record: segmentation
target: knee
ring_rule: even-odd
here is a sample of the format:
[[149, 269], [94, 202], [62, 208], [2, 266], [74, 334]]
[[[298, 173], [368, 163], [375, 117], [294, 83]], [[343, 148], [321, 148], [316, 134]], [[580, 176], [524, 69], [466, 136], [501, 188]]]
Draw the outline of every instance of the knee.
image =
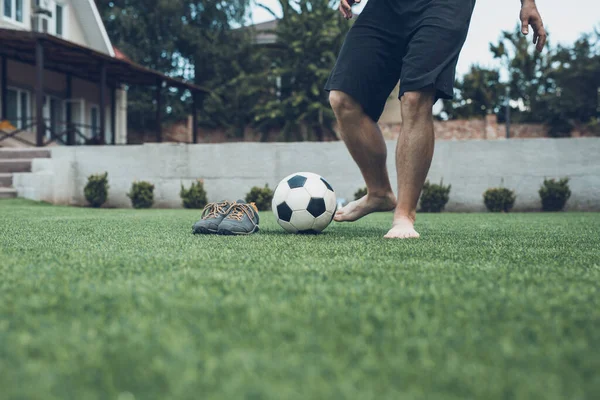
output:
[[415, 115], [419, 115], [425, 113], [431, 113], [434, 101], [434, 90], [426, 90], [424, 91], [413, 91], [404, 93], [401, 100], [402, 111], [407, 114], [407, 116]]
[[329, 94], [329, 101], [332, 108], [335, 114], [339, 116], [356, 113], [361, 111], [361, 107], [352, 97], [347, 94], [343, 92], [337, 91], [331, 91]]

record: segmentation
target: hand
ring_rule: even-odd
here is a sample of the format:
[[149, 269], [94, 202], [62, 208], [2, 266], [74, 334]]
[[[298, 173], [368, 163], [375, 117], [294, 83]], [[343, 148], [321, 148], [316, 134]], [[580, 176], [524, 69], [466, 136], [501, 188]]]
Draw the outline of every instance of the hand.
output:
[[357, 4], [361, 2], [361, 0], [341, 0], [339, 8], [340, 12], [344, 17], [344, 18], [348, 20], [352, 18], [353, 14], [351, 9], [352, 5]]
[[546, 42], [547, 36], [542, 20], [534, 0], [522, 0], [522, 7], [520, 13], [520, 18], [522, 25], [522, 33], [526, 36], [529, 32], [529, 25], [531, 25], [534, 31], [533, 42], [535, 44], [538, 51], [542, 51], [543, 48]]

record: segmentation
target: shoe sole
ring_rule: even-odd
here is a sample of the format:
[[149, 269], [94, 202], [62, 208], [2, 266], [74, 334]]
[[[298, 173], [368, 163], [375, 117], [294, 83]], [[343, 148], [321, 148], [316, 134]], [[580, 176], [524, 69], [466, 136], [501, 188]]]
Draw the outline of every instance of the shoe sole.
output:
[[229, 236], [240, 236], [249, 235], [255, 233], [259, 231], [259, 227], [257, 226], [250, 232], [234, 232], [229, 230], [223, 229], [219, 229], [217, 233], [220, 235]]
[[219, 232], [216, 230], [211, 230], [207, 228], [203, 227], [201, 227], [196, 231], [192, 233], [195, 234], [216, 234]]

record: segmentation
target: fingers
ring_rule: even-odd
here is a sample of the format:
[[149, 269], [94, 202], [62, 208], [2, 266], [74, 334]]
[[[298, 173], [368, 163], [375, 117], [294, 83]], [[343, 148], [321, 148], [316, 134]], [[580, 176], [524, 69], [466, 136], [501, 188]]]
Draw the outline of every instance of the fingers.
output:
[[349, 0], [341, 0], [339, 9], [343, 16], [347, 19], [351, 19], [352, 17], [352, 12], [351, 7], [348, 1]]
[[521, 19], [522, 27], [521, 31], [523, 35], [527, 35], [529, 31], [529, 27], [528, 29], [529, 23], [528, 19]]
[[547, 38], [547, 34], [544, 27], [542, 22], [539, 18], [532, 26], [534, 30], [534, 39], [533, 43], [536, 44], [536, 50], [538, 51], [542, 51], [546, 42]]
[[547, 37], [547, 35], [544, 29], [542, 27], [541, 33], [538, 34], [538, 39], [536, 44], [536, 48], [538, 51], [542, 51], [546, 43]]

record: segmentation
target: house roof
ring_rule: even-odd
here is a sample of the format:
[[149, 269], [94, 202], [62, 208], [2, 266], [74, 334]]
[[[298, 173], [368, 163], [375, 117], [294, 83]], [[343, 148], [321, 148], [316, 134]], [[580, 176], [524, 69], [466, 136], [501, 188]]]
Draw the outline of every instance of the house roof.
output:
[[94, 0], [78, 0], [76, 1], [72, 1], [71, 3], [84, 31], [88, 46], [97, 51], [111, 56], [115, 56], [112, 45]]
[[[198, 92], [209, 92], [205, 88], [167, 76], [161, 73], [142, 66], [131, 61], [120, 52], [118, 58], [45, 33], [0, 28], [0, 55], [25, 63], [35, 65], [36, 61], [36, 42], [42, 42], [44, 50], [44, 68], [61, 73], [67, 74], [94, 82], [100, 82], [100, 66], [105, 63], [107, 70], [107, 84], [112, 85], [118, 85], [123, 84], [132, 85], [155, 86], [159, 80], [165, 82], [169, 85]], [[116, 53], [111, 46], [112, 55]]]
[[[262, 45], [272, 45], [277, 43], [277, 36], [276, 31], [278, 24], [280, 20], [278, 18], [273, 20], [267, 21], [242, 27], [241, 29], [248, 30], [253, 30], [255, 34], [254, 39], [255, 44]], [[358, 17], [358, 14], [353, 14], [354, 18]]]
[[272, 20], [248, 26], [247, 29], [253, 29], [256, 33], [255, 39], [255, 44], [273, 44], [277, 42], [277, 35], [275, 32], [278, 24], [278, 20]]

